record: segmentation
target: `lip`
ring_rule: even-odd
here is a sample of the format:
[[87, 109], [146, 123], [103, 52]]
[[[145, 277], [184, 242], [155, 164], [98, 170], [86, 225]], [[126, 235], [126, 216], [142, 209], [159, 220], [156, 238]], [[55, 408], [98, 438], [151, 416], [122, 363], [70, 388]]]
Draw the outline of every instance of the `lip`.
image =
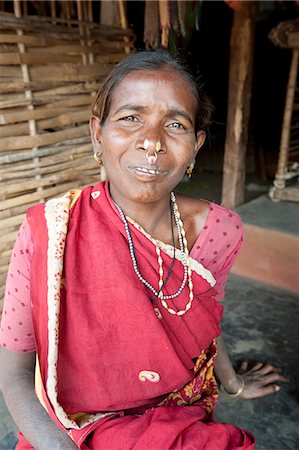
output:
[[135, 166], [130, 166], [128, 167], [129, 171], [140, 177], [148, 177], [146, 178], [158, 177], [166, 174], [166, 171], [161, 169], [146, 166], [142, 165], [137, 165]]

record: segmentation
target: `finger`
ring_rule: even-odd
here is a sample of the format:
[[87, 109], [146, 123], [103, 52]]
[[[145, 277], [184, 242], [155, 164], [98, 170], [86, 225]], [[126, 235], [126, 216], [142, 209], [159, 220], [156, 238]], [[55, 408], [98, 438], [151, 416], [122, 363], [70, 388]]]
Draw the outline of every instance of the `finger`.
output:
[[278, 382], [287, 382], [289, 381], [288, 378], [283, 376], [278, 373], [273, 372], [271, 373], [262, 377], [258, 379], [260, 384], [265, 386], [268, 385]]
[[[255, 364], [251, 369], [247, 370], [247, 369], [241, 374], [246, 373], [246, 375], [253, 375], [259, 371], [264, 365], [263, 363], [259, 362]], [[247, 366], [248, 368], [248, 363]]]
[[266, 396], [271, 394], [276, 393], [280, 390], [280, 387], [279, 386], [275, 384], [271, 384], [263, 387], [257, 390], [253, 393], [250, 393], [250, 390], [248, 393], [244, 391], [244, 395], [240, 395], [244, 398], [250, 399], [248, 398], [258, 398]]
[[258, 370], [260, 374], [265, 375], [272, 372], [279, 373], [281, 372], [281, 369], [274, 366], [268, 363], [263, 365], [259, 369], [255, 369]]
[[248, 368], [248, 362], [249, 361], [245, 360], [243, 361], [242, 361], [241, 365], [237, 372], [238, 374], [242, 374], [246, 372], [247, 372]]
[[258, 362], [257, 362], [250, 370], [249, 372], [252, 372], [260, 370], [262, 367], [263, 369], [264, 363]]

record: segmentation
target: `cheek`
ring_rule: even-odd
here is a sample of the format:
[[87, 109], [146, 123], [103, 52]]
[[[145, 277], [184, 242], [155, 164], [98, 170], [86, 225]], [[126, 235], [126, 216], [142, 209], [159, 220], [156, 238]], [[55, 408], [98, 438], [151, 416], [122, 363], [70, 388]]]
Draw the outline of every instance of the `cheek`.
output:
[[185, 164], [189, 164], [196, 154], [196, 142], [194, 137], [190, 135], [190, 137], [183, 140], [179, 140], [174, 148], [173, 156], [176, 157], [177, 161], [183, 165]]
[[102, 136], [102, 149], [104, 164], [107, 164], [111, 163], [115, 164], [123, 155], [126, 151], [127, 147], [128, 139], [126, 135], [127, 133], [122, 132], [116, 129], [110, 128], [106, 129]]
[[103, 134], [103, 137], [102, 142], [105, 147], [112, 147], [112, 148], [116, 146], [121, 145], [128, 139], [128, 133], [115, 129], [111, 128], [113, 129], [106, 130], [108, 131]]

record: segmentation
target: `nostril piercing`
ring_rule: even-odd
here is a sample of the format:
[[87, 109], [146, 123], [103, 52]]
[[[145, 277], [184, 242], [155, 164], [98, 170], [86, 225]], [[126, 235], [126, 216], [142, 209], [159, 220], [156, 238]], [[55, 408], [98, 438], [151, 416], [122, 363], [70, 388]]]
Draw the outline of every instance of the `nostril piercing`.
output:
[[149, 141], [150, 140], [146, 139], [145, 138], [143, 146], [146, 151], [149, 147]]
[[154, 165], [156, 163], [157, 159], [158, 156], [156, 152], [155, 152], [152, 154], [151, 155], [148, 151], [146, 154], [146, 156], [147, 160], [150, 165]]
[[155, 146], [157, 152], [159, 152], [161, 149], [161, 142], [158, 140], [156, 144], [156, 148]]

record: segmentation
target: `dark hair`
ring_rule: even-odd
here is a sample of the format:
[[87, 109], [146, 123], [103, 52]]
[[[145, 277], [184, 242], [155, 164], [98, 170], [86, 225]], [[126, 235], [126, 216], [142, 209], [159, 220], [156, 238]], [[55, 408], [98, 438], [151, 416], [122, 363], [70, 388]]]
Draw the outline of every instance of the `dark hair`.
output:
[[195, 132], [202, 130], [207, 131], [210, 121], [213, 108], [212, 104], [202, 90], [202, 85], [198, 83], [193, 75], [179, 56], [172, 57], [166, 50], [156, 50], [154, 51], [142, 51], [131, 54], [115, 66], [106, 79], [98, 92], [92, 106], [92, 114], [99, 118], [102, 125], [105, 121], [109, 113], [111, 102], [111, 98], [114, 90], [123, 79], [129, 74], [135, 71], [157, 71], [163, 69], [173, 70], [179, 73], [189, 84], [193, 92], [197, 104], [195, 126]]

